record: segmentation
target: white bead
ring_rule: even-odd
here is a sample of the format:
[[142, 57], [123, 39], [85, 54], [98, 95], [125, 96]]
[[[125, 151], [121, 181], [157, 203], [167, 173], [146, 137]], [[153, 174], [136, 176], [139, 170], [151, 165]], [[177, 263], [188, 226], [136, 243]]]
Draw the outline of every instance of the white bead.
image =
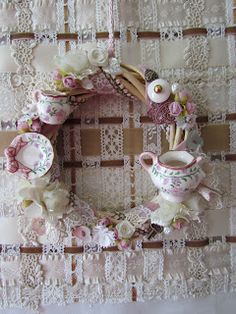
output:
[[171, 89], [173, 94], [175, 94], [181, 90], [181, 85], [178, 83], [174, 83], [173, 85], [172, 83]]
[[163, 229], [164, 234], [170, 234], [172, 230], [172, 228], [170, 227], [164, 227], [164, 231]]

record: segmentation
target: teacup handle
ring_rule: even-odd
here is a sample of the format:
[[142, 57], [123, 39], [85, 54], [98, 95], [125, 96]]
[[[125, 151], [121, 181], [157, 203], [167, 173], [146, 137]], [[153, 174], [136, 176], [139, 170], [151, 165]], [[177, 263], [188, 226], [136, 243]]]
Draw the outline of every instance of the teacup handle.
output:
[[41, 95], [41, 91], [40, 90], [36, 90], [34, 91], [33, 92], [33, 98], [35, 102], [38, 102], [40, 99]]
[[150, 152], [144, 152], [140, 154], [139, 159], [141, 166], [147, 171], [149, 171], [152, 167], [152, 165], [148, 165], [145, 160], [144, 158], [147, 157], [151, 158], [153, 163], [153, 164], [157, 162], [157, 157], [154, 153]]

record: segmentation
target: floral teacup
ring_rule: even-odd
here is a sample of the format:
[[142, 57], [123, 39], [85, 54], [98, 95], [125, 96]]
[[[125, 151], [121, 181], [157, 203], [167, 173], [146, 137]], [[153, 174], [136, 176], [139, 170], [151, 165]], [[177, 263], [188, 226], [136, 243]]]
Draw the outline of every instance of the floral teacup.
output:
[[[199, 162], [201, 161], [202, 157], [198, 157], [196, 158], [186, 151], [170, 151], [158, 157], [154, 154], [150, 152], [143, 152], [140, 156], [140, 162], [143, 167], [149, 174], [152, 180], [155, 185], [160, 191], [160, 193], [163, 197], [165, 199], [172, 202], [181, 202], [188, 198], [191, 192], [195, 191], [198, 186], [205, 176], [205, 174], [199, 166]], [[145, 162], [144, 157], [148, 157], [152, 159], [153, 164], [149, 165]]]
[[37, 103], [37, 109], [40, 120], [44, 122], [45, 123], [53, 125], [58, 125], [63, 124], [68, 117], [71, 112], [72, 106], [71, 108], [71, 103], [68, 96], [64, 93], [47, 91], [39, 91], [39, 90], [34, 92], [34, 97]]

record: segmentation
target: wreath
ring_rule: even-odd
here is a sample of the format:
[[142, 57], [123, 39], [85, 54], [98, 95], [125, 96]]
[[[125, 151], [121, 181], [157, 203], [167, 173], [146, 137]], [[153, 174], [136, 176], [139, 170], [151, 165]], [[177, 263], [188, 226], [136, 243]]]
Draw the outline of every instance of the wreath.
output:
[[[19, 134], [5, 150], [7, 161], [7, 171], [19, 175], [21, 179], [18, 191], [18, 200], [24, 209], [24, 213], [32, 217], [30, 227], [37, 234], [36, 242], [40, 242], [42, 238], [48, 231], [45, 224], [58, 225], [67, 233], [71, 232], [77, 241], [77, 245], [96, 245], [103, 248], [107, 248], [116, 244], [120, 250], [132, 247], [134, 240], [150, 240], [158, 234], [181, 230], [188, 230], [191, 221], [196, 221], [200, 223], [206, 207], [206, 202], [219, 193], [207, 185], [207, 174], [210, 170], [208, 160], [201, 150], [203, 142], [199, 134], [196, 122], [197, 105], [193, 103], [190, 93], [181, 85], [177, 83], [172, 85], [158, 76], [156, 72], [143, 66], [138, 69], [130, 65], [120, 64], [116, 58], [106, 50], [99, 48], [88, 50], [82, 49], [71, 51], [62, 56], [55, 57], [56, 69], [53, 76], [55, 81], [56, 89], [52, 91], [36, 90], [32, 96], [32, 104], [23, 110], [22, 116], [17, 122], [17, 127]], [[122, 212], [95, 211], [90, 206], [68, 191], [55, 173], [55, 167], [57, 160], [55, 145], [58, 131], [74, 109], [91, 97], [98, 95], [121, 95], [125, 97], [135, 98], [145, 103], [149, 117], [165, 131], [169, 144], [169, 151], [160, 156], [156, 156], [154, 152], [145, 152], [140, 155], [140, 163], [148, 173], [159, 192], [150, 202]], [[27, 231], [21, 230], [22, 236]]]

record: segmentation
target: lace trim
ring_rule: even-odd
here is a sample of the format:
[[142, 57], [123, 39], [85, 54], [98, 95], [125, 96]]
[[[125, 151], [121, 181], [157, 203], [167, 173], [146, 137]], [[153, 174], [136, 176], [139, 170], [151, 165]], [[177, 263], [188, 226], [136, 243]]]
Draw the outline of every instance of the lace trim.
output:
[[76, 28], [75, 10], [74, 1], [75, 0], [69, 0], [67, 1], [68, 13], [68, 24], [70, 32], [75, 32]]
[[[0, 295], [5, 296], [0, 304], [1, 308], [6, 308], [10, 303], [14, 306], [37, 310], [41, 300], [42, 305], [59, 303], [60, 304], [70, 303], [78, 301], [87, 303], [100, 302], [126, 302], [130, 300], [159, 299], [205, 296], [211, 293], [228, 292], [230, 275], [229, 270], [228, 247], [223, 243], [216, 242], [204, 249], [188, 248], [181, 249], [173, 248], [165, 254], [157, 250], [146, 250], [134, 252], [123, 252], [86, 255], [70, 255], [62, 259], [55, 256], [45, 258], [35, 254], [24, 254], [20, 260], [16, 257], [5, 258], [0, 261], [2, 281], [11, 269], [15, 269], [20, 261], [20, 272], [11, 272], [11, 281], [0, 288]], [[172, 259], [180, 261], [180, 266], [183, 262], [186, 266], [182, 268], [182, 273], [163, 273], [164, 265], [174, 267]], [[16, 282], [19, 275], [22, 286], [14, 286], [10, 284]], [[62, 284], [64, 280], [63, 269], [67, 264], [66, 271], [67, 283]], [[21, 298], [15, 298], [17, 289], [21, 292]], [[95, 264], [97, 271], [93, 273]], [[74, 265], [73, 269], [69, 265]]]
[[[194, 27], [192, 26], [200, 27], [203, 25], [215, 23], [225, 23], [227, 18], [227, 23], [232, 26], [233, 22], [232, 13], [232, 0], [226, 2], [226, 15], [225, 12], [225, 4], [221, 1], [203, 0], [193, 1], [173, 0], [169, 1], [157, 0], [153, 0], [145, 4], [141, 1], [128, 1], [125, 4], [116, 0], [113, 7], [114, 13], [114, 21], [115, 29], [120, 29], [121, 24], [131, 27], [138, 27], [142, 30], [155, 30], [162, 27], [170, 27], [181, 26]], [[107, 30], [108, 2], [102, 1], [68, 1], [68, 7], [70, 16], [69, 17], [70, 24], [74, 27], [76, 19], [77, 23], [77, 29], [81, 28], [83, 29], [95, 26], [94, 20], [96, 20], [96, 27], [99, 31], [103, 31]], [[86, 11], [87, 12], [86, 16], [82, 13]]]
[[[32, 54], [32, 48], [29, 42], [22, 43], [21, 41], [21, 45], [17, 44], [13, 48], [13, 57], [15, 54], [19, 54], [16, 60], [19, 66], [18, 73], [0, 73], [0, 86], [1, 94], [0, 98], [1, 102], [1, 107], [0, 120], [2, 120], [1, 124], [4, 128], [8, 129], [8, 127], [15, 127], [15, 122], [20, 115], [22, 114], [21, 111], [26, 105], [31, 104], [32, 100], [32, 93], [34, 89], [45, 89], [54, 88], [54, 84], [51, 78], [51, 73], [36, 72], [30, 63], [33, 57]], [[35, 43], [32, 41], [32, 46], [35, 47]], [[27, 56], [28, 55], [29, 59], [27, 62]]]
[[228, 25], [232, 25], [234, 24], [233, 9], [233, 0], [226, 0], [226, 11], [227, 23]]
[[22, 2], [16, 1], [14, 1], [15, 6], [17, 13], [16, 13], [18, 24], [17, 30], [20, 32], [30, 32], [32, 23], [30, 5], [30, 1], [28, 0], [26, 0]]
[[[4, 170], [5, 168], [5, 159], [1, 158], [0, 159], [0, 183], [1, 187], [0, 192], [0, 217], [9, 217], [15, 216], [19, 214], [19, 207], [17, 203], [16, 194], [16, 189], [18, 185], [18, 181], [16, 177], [11, 176], [8, 172]], [[11, 199], [9, 199], [9, 195], [11, 195]]]
[[64, 12], [64, 0], [57, 0], [56, 3], [57, 20], [57, 26], [56, 28], [58, 32], [64, 32], [65, 28], [64, 30], [64, 19], [65, 21]]

